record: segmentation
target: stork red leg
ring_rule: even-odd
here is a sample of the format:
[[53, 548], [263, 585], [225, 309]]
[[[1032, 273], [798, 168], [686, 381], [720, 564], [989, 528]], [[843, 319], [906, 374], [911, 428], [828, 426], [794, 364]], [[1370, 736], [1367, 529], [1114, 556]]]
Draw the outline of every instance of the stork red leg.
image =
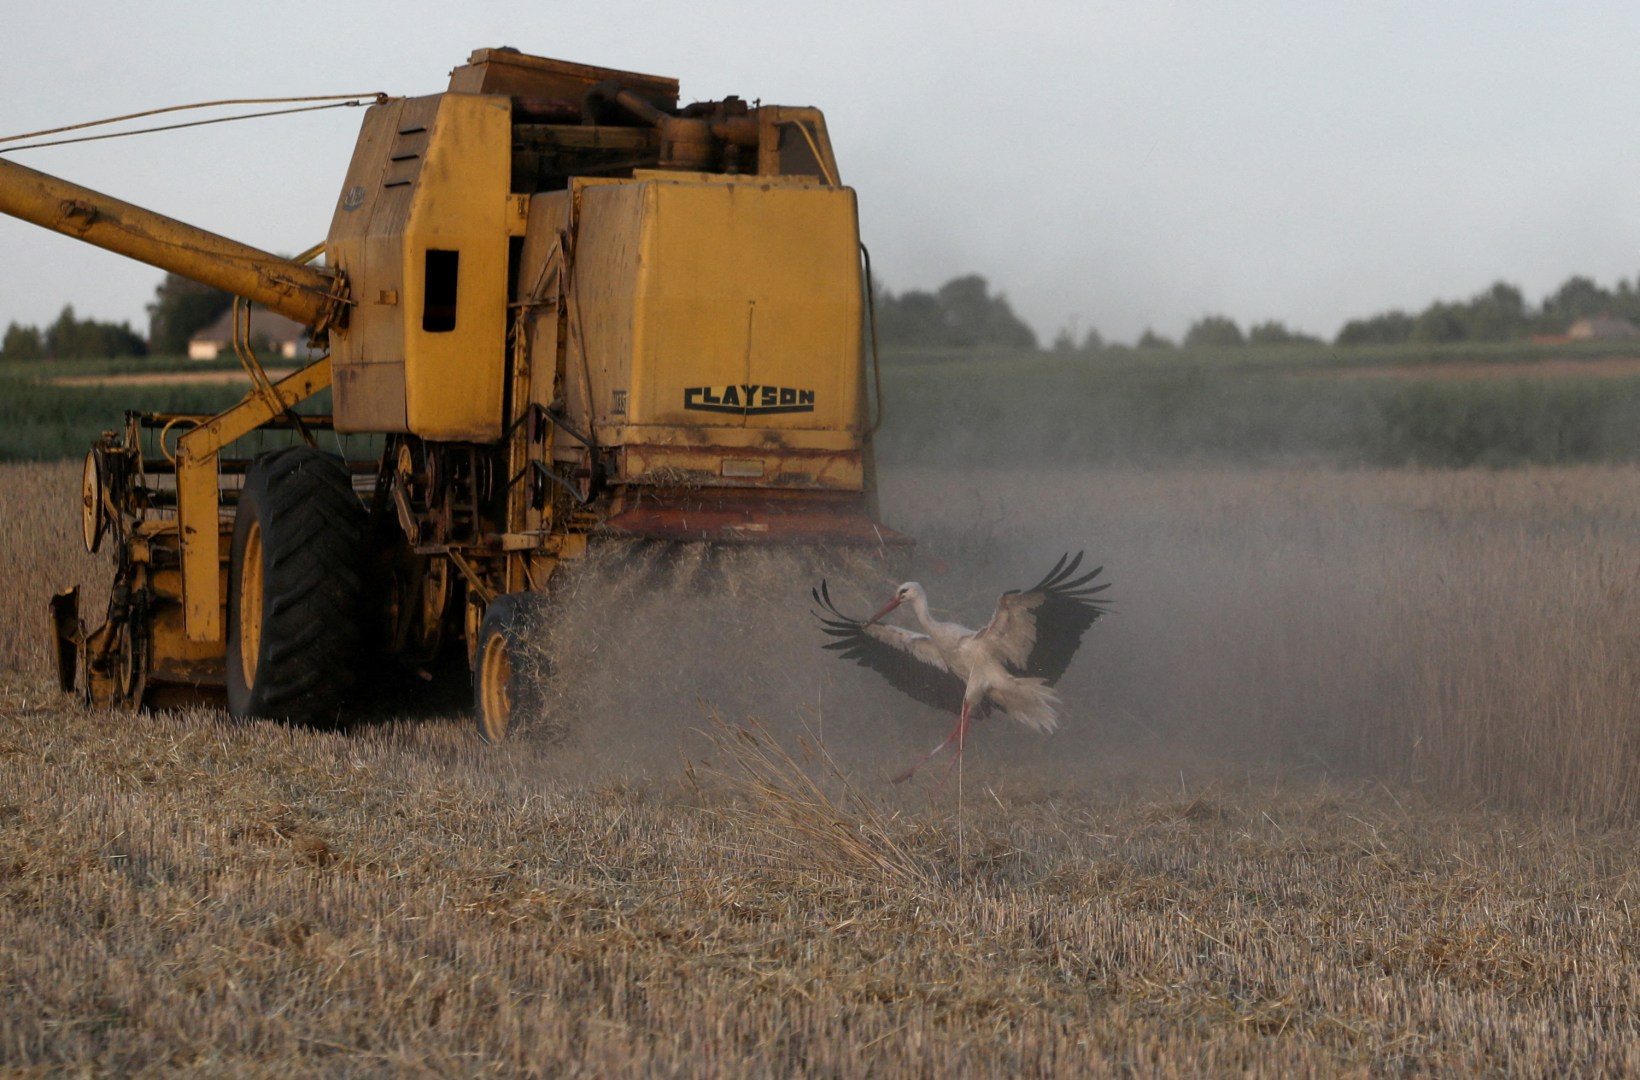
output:
[[952, 736], [956, 739], [956, 750], [950, 762], [946, 766], [936, 787], [936, 792], [942, 790], [952, 771], [960, 765], [965, 747], [966, 735], [971, 714], [970, 706], [965, 700], [961, 712], [958, 725]]
[[953, 764], [960, 759], [965, 743], [966, 733], [971, 714], [969, 703], [965, 700], [962, 706], [957, 724], [944, 740], [926, 755], [906, 770], [893, 778], [892, 782], [898, 784], [910, 779], [916, 771], [936, 754], [954, 741], [958, 744]]

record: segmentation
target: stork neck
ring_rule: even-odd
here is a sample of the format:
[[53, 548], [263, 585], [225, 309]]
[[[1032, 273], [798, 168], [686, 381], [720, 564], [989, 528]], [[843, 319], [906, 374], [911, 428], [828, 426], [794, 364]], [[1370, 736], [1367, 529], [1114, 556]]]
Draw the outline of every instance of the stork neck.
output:
[[932, 631], [934, 627], [934, 622], [931, 618], [925, 594], [916, 591], [911, 598], [911, 605], [916, 618], [925, 631]]

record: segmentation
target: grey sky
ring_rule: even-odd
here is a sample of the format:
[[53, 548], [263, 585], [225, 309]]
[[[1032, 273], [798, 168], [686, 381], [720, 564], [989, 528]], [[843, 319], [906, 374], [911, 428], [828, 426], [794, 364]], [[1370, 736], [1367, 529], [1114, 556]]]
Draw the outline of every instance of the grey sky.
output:
[[[845, 181], [856, 187], [878, 275], [892, 288], [931, 287], [965, 271], [985, 274], [1045, 338], [1067, 323], [1129, 341], [1147, 326], [1175, 335], [1201, 313], [1227, 313], [1244, 324], [1269, 318], [1330, 336], [1348, 316], [1470, 295], [1502, 277], [1537, 299], [1575, 272], [1609, 283], [1640, 271], [1640, 141], [1629, 114], [1640, 100], [1640, 4], [1607, 3], [1195, 1], [988, 4], [891, 0], [798, 6], [736, 0], [678, 6], [475, 2], [211, 4], [190, 0], [121, 5], [69, 2], [12, 6], [0, 45], [0, 136], [191, 100], [359, 91], [435, 93], [473, 48], [493, 46], [677, 77], [687, 100], [739, 95], [825, 108]], [[7, 155], [13, 159], [274, 251], [295, 252], [322, 239], [362, 113], [347, 109]], [[0, 217], [0, 322], [48, 323], [67, 301], [83, 314], [145, 326], [158, 271]]]

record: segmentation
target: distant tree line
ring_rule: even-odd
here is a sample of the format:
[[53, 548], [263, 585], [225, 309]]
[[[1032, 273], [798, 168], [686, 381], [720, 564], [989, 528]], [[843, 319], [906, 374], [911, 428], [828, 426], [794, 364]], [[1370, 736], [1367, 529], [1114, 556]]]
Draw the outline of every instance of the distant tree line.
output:
[[[1337, 345], [1480, 342], [1509, 341], [1564, 334], [1579, 319], [1603, 316], [1624, 318], [1640, 326], [1640, 281], [1619, 280], [1611, 290], [1582, 275], [1569, 278], [1537, 306], [1528, 303], [1520, 287], [1501, 281], [1463, 301], [1435, 301], [1419, 312], [1392, 310], [1347, 321], [1332, 341]], [[933, 292], [914, 290], [897, 295], [880, 288], [876, 294], [878, 333], [883, 344], [953, 348], [998, 347], [1033, 350], [1038, 344], [1034, 332], [1015, 315], [1005, 295], [992, 292], [986, 278], [971, 274], [955, 278]], [[1191, 323], [1180, 341], [1147, 327], [1132, 346], [1138, 349], [1256, 347], [1321, 344], [1324, 340], [1271, 319], [1244, 327], [1224, 314], [1206, 314]], [[1060, 328], [1049, 346], [1057, 352], [1087, 352], [1124, 346], [1107, 340], [1095, 329]]]
[[1536, 335], [1561, 335], [1578, 319], [1607, 316], [1623, 318], [1640, 325], [1640, 278], [1633, 282], [1620, 278], [1615, 289], [1608, 289], [1581, 274], [1570, 278], [1535, 307], [1527, 303], [1519, 287], [1501, 281], [1463, 301], [1435, 301], [1419, 313], [1392, 310], [1347, 322], [1336, 337], [1339, 345], [1523, 340]]
[[169, 272], [156, 288], [154, 301], [147, 305], [149, 332], [146, 339], [135, 332], [128, 324], [76, 318], [72, 305], [65, 306], [55, 322], [43, 328], [10, 322], [0, 342], [0, 360], [71, 359], [185, 355], [190, 338], [215, 321], [231, 307], [233, 295]]
[[72, 305], [65, 305], [56, 321], [44, 328], [10, 323], [0, 341], [0, 359], [11, 360], [69, 359], [146, 356], [148, 352], [146, 341], [131, 329], [129, 323], [116, 323], [77, 318]]
[[897, 295], [879, 286], [873, 297], [878, 338], [881, 344], [895, 346], [932, 346], [962, 349], [986, 346], [1034, 350], [1039, 346], [1035, 332], [1014, 313], [1004, 294], [993, 294], [985, 277], [972, 274], [951, 279], [932, 293], [915, 289]]
[[[1279, 320], [1269, 320], [1252, 325], [1244, 332], [1232, 318], [1222, 315], [1206, 315], [1192, 323], [1187, 330], [1182, 342], [1185, 348], [1217, 348], [1247, 346], [1313, 345], [1322, 343], [1320, 338], [1291, 329]], [[1090, 330], [1078, 345], [1069, 332], [1063, 331], [1054, 343], [1057, 351], [1088, 351], [1107, 347], [1122, 348], [1117, 344], [1104, 342], [1096, 331]], [[1177, 342], [1147, 326], [1133, 346], [1139, 349], [1167, 349], [1179, 347]]]
[[[1513, 341], [1564, 334], [1580, 318], [1619, 317], [1640, 326], [1640, 276], [1633, 282], [1621, 278], [1612, 290], [1581, 274], [1568, 279], [1537, 306], [1528, 304], [1520, 287], [1501, 281], [1463, 301], [1435, 301], [1419, 312], [1391, 310], [1345, 322], [1333, 341], [1341, 346]], [[1189, 326], [1182, 343], [1187, 347], [1259, 346], [1321, 343], [1319, 338], [1288, 330], [1282, 323], [1272, 321], [1254, 325], [1244, 334], [1232, 318], [1216, 314], [1203, 316]], [[1173, 348], [1173, 341], [1147, 328], [1135, 345], [1140, 348]]]

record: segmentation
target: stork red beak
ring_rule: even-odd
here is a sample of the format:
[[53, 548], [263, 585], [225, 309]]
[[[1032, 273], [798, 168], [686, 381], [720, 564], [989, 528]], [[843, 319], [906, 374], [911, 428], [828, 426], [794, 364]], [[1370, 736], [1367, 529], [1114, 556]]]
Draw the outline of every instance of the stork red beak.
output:
[[895, 596], [880, 610], [868, 621], [864, 625], [869, 626], [877, 623], [888, 614], [897, 608], [901, 604], [902, 600], [899, 596]]

